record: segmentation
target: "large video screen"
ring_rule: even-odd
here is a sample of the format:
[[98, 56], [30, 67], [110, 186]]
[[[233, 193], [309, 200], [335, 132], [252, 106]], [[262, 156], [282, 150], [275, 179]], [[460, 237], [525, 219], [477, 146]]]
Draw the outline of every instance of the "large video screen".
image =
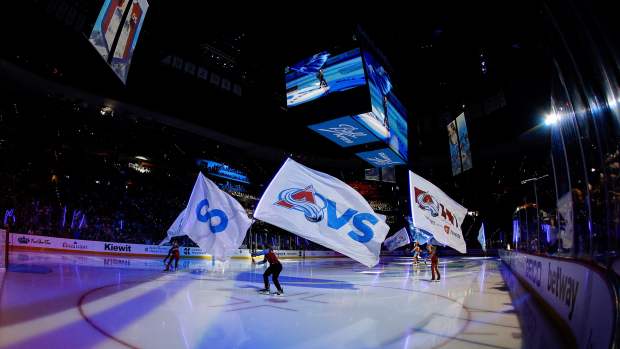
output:
[[105, 0], [94, 26], [89, 39], [91, 43], [102, 57], [110, 66], [123, 83], [126, 83], [128, 73], [132, 57], [149, 5], [148, 0]]
[[449, 147], [451, 160], [451, 164], [452, 172], [453, 176], [460, 174], [462, 171], [461, 159], [460, 154], [458, 135], [457, 127], [456, 125], [456, 121], [451, 121], [447, 127], [449, 139]]
[[357, 115], [353, 117], [366, 127], [381, 140], [387, 144], [406, 161], [408, 158], [408, 142], [407, 137], [408, 133], [407, 116], [406, 111], [394, 93], [392, 86], [391, 79], [381, 64], [368, 52], [364, 51], [364, 58], [368, 79], [371, 101], [371, 111], [367, 113]]
[[360, 50], [357, 48], [340, 54], [334, 54], [328, 51], [324, 51], [316, 54], [294, 65], [287, 67], [285, 71], [287, 102], [287, 107], [294, 107], [311, 101], [327, 95], [342, 92], [366, 84], [364, 70]]
[[381, 177], [383, 182], [387, 182], [394, 183], [396, 182], [396, 174], [395, 167], [384, 167], [382, 168], [381, 169]]
[[460, 148], [460, 152], [463, 172], [472, 168], [472, 160], [470, 146], [469, 137], [464, 113], [461, 113], [456, 119], [457, 129], [458, 129]]
[[379, 168], [372, 167], [374, 168], [365, 169], [365, 177], [364, 175], [365, 180], [380, 181], [380, 177], [381, 173]]
[[225, 164], [215, 161], [210, 160], [198, 159], [196, 163], [209, 174], [218, 177], [231, 180], [242, 183], [249, 184], [250, 182], [246, 172], [244, 171], [233, 168]]
[[469, 138], [465, 117], [465, 113], [461, 113], [455, 120], [449, 123], [447, 127], [449, 139], [450, 153], [453, 176], [459, 174], [472, 168], [472, 161]]
[[369, 163], [374, 166], [380, 168], [398, 165], [404, 165], [405, 163], [392, 149], [388, 148], [373, 150], [364, 152], [356, 153], [356, 155]]
[[339, 145], [343, 147], [348, 147], [378, 141], [376, 137], [369, 131], [352, 118], [347, 116], [308, 126], [311, 129]]

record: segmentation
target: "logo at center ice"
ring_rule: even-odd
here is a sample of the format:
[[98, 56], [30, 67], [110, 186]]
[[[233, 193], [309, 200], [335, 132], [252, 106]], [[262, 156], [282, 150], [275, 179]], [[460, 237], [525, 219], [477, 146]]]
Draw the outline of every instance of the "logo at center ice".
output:
[[[228, 217], [222, 210], [216, 209], [209, 210], [209, 201], [206, 199], [201, 200], [196, 207], [196, 214], [198, 221], [209, 224], [209, 228], [212, 233], [216, 234], [225, 230], [227, 226], [228, 222]], [[212, 219], [216, 217], [219, 218], [219, 223], [215, 226]]]
[[[327, 217], [327, 227], [336, 230], [338, 230], [350, 222], [356, 230], [351, 230], [346, 234], [353, 240], [363, 243], [369, 242], [374, 236], [374, 232], [371, 226], [379, 222], [379, 220], [375, 215], [365, 212], [360, 212], [352, 208], [337, 210], [337, 203], [334, 201], [316, 192], [311, 184], [304, 189], [298, 188], [293, 188], [282, 190], [278, 196], [278, 200], [274, 204], [278, 206], [302, 212], [306, 220], [313, 223], [320, 223], [326, 215]], [[345, 212], [338, 216], [338, 212], [344, 212]]]

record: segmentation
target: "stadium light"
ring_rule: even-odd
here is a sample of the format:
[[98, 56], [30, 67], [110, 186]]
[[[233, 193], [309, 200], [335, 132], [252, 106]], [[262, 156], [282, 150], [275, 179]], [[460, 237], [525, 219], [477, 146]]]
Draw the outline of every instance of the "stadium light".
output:
[[550, 126], [556, 124], [560, 121], [560, 115], [554, 112], [551, 112], [545, 116], [545, 118], [544, 122], [546, 126]]
[[608, 98], [607, 102], [608, 108], [613, 109], [617, 108], [619, 103], [620, 103], [620, 98], [616, 99], [615, 100], [614, 96], [612, 96]]

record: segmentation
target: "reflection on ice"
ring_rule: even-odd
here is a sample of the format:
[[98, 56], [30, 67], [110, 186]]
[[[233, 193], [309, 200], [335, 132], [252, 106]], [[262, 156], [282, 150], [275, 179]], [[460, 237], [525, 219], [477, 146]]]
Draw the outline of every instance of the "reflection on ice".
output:
[[[208, 260], [184, 259], [178, 272], [164, 273], [161, 260], [80, 255], [60, 255], [24, 252], [11, 254], [13, 269], [6, 273], [1, 299], [0, 340], [3, 347], [90, 347], [102, 345], [112, 347], [248, 347], [267, 346], [278, 348], [354, 347], [359, 348], [414, 348], [478, 346], [488, 345], [504, 348], [517, 348], [527, 342], [522, 334], [522, 326], [530, 321], [542, 324], [545, 317], [530, 320], [536, 313], [535, 305], [524, 309], [521, 303], [513, 306], [497, 260], [480, 258], [442, 258], [443, 277], [440, 283], [430, 282], [429, 268], [423, 264], [412, 266], [407, 258], [384, 259], [377, 268], [369, 270], [346, 258], [288, 261], [280, 278], [286, 297], [265, 296], [256, 293], [262, 286], [262, 269], [245, 260], [233, 260], [225, 265], [214, 265]], [[556, 338], [552, 328], [544, 341], [551, 344]], [[44, 269], [49, 273], [29, 272]]]

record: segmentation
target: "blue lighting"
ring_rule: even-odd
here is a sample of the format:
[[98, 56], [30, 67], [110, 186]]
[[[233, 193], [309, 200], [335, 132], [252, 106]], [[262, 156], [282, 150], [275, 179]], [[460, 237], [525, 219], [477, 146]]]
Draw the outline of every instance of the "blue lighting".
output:
[[208, 174], [218, 177], [228, 179], [246, 184], [250, 184], [247, 174], [243, 171], [238, 170], [231, 167], [225, 164], [216, 161], [200, 159], [196, 161], [198, 166], [205, 167]]
[[518, 219], [514, 219], [513, 222], [513, 241], [516, 245], [517, 244], [520, 238], [520, 224]]
[[542, 228], [546, 235], [546, 239], [547, 243], [550, 243], [551, 241], [551, 226], [548, 224], [541, 224]]

